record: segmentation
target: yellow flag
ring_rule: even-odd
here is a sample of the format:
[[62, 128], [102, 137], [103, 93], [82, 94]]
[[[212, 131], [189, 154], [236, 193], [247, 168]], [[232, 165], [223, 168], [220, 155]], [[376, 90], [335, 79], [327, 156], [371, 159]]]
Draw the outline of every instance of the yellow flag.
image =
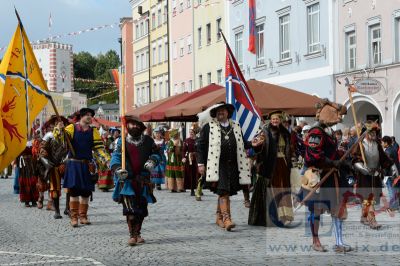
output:
[[20, 21], [0, 65], [0, 101], [1, 105], [0, 138], [0, 170], [6, 167], [25, 149], [30, 131], [34, 120], [47, 103], [49, 94], [47, 86], [30, 44], [27, 36], [21, 22]]

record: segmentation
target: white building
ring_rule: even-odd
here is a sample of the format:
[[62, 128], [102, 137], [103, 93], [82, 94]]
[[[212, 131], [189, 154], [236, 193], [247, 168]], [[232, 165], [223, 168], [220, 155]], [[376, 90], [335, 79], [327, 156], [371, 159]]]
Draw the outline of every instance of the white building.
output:
[[50, 91], [61, 92], [69, 92], [73, 90], [73, 58], [72, 45], [63, 44], [55, 42], [45, 42], [38, 44], [33, 44], [32, 47], [39, 64]]
[[65, 106], [63, 107], [67, 109], [70, 108], [71, 114], [79, 110], [84, 107], [87, 107], [87, 97], [86, 95], [71, 91], [72, 92], [67, 92], [63, 93], [64, 99], [71, 99], [71, 107]]

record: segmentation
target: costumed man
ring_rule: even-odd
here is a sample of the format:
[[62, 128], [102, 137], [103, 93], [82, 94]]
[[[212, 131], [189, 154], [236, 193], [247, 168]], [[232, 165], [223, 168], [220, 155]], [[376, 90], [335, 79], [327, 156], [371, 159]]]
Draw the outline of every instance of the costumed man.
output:
[[148, 216], [148, 204], [157, 202], [152, 191], [152, 187], [150, 179], [150, 173], [158, 163], [158, 154], [159, 150], [150, 136], [142, 134], [146, 127], [139, 119], [133, 116], [125, 117], [127, 131], [125, 155], [126, 159], [126, 169], [121, 169], [122, 165], [122, 141], [120, 138], [112, 155], [110, 166], [114, 174], [115, 188], [113, 194], [113, 200], [123, 205], [123, 214], [126, 218], [130, 235], [128, 243], [131, 246], [144, 243], [144, 239], [141, 236], [141, 229], [144, 218]]
[[305, 141], [306, 146], [305, 159], [305, 165], [307, 169], [302, 179], [302, 186], [299, 195], [302, 200], [319, 182], [321, 176], [325, 176], [333, 167], [335, 169], [329, 177], [305, 204], [310, 212], [309, 217], [309, 221], [313, 242], [313, 249], [319, 252], [323, 252], [327, 251], [320, 241], [318, 234], [320, 222], [320, 217], [325, 211], [330, 212], [335, 231], [336, 244], [333, 251], [340, 253], [349, 252], [353, 248], [343, 243], [342, 227], [343, 221], [347, 218], [346, 199], [346, 195], [351, 192], [345, 177], [344, 172], [346, 164], [345, 160], [340, 160], [335, 136], [333, 135], [334, 131], [330, 127], [342, 121], [342, 115], [346, 114], [346, 108], [342, 106], [325, 99], [322, 103], [317, 104], [317, 111], [316, 118], [318, 122], [310, 128]]
[[58, 141], [62, 141], [63, 137], [63, 132], [65, 132], [70, 140], [73, 148], [69, 150], [68, 158], [66, 162], [66, 170], [64, 176], [64, 182], [63, 187], [68, 189], [70, 200], [69, 204], [70, 208], [71, 227], [78, 227], [78, 215], [81, 224], [91, 225], [87, 215], [89, 204], [89, 198], [94, 190], [98, 177], [97, 175], [96, 162], [103, 165], [109, 163], [110, 157], [105, 149], [99, 133], [97, 129], [90, 127], [95, 111], [89, 108], [82, 108], [79, 112], [79, 122], [67, 126], [64, 131], [54, 132], [54, 136]]
[[189, 131], [189, 137], [185, 139], [183, 145], [183, 149], [182, 162], [185, 168], [184, 181], [185, 189], [191, 189], [191, 196], [195, 196], [195, 191], [194, 193], [195, 185], [196, 181], [197, 183], [198, 175], [198, 169], [197, 160], [195, 154], [196, 150], [195, 146], [196, 138], [196, 134], [198, 130], [197, 124], [193, 124]]
[[[384, 177], [384, 170], [391, 167], [393, 163], [384, 151], [380, 143], [377, 139], [377, 133], [379, 132], [379, 128], [378, 124], [372, 121], [366, 121], [363, 131], [367, 130], [367, 133], [362, 141], [362, 146], [365, 156], [366, 164], [364, 165], [361, 154], [360, 145], [358, 145], [352, 154], [354, 168], [357, 181], [357, 196], [360, 196], [362, 200], [362, 204], [361, 217], [360, 221], [362, 224], [370, 226], [371, 229], [378, 229], [382, 226], [376, 222], [374, 205], [379, 203], [382, 192], [382, 181]], [[397, 170], [394, 165], [393, 171]]]
[[168, 155], [166, 169], [166, 174], [165, 174], [168, 179], [168, 187], [171, 192], [185, 192], [184, 185], [184, 167], [182, 161], [182, 141], [180, 138], [178, 129], [170, 129], [169, 132], [170, 139], [167, 144], [167, 151]]
[[54, 115], [46, 122], [45, 127], [52, 128], [56, 125], [52, 131], [47, 132], [42, 141], [40, 147], [40, 151], [38, 165], [40, 180], [50, 185], [48, 186], [49, 192], [49, 202], [52, 202], [55, 211], [54, 218], [57, 219], [63, 218], [60, 214], [60, 207], [59, 202], [61, 195], [61, 178], [64, 173], [65, 167], [64, 163], [68, 152], [67, 143], [63, 134], [64, 138], [55, 139], [54, 134], [60, 135], [63, 127], [69, 124], [67, 119], [61, 116], [58, 122], [58, 116]]
[[199, 172], [202, 176], [206, 175], [206, 181], [211, 182], [210, 189], [218, 195], [218, 200], [216, 216], [216, 221], [217, 225], [229, 231], [236, 226], [232, 221], [230, 207], [230, 196], [235, 195], [241, 189], [243, 185], [249, 185], [251, 181], [250, 167], [246, 157], [246, 147], [250, 148], [249, 143], [245, 142], [241, 130], [240, 125], [231, 119], [234, 109], [233, 105], [222, 102], [209, 108], [201, 114], [199, 114], [199, 122], [208, 121], [202, 128], [197, 144]]

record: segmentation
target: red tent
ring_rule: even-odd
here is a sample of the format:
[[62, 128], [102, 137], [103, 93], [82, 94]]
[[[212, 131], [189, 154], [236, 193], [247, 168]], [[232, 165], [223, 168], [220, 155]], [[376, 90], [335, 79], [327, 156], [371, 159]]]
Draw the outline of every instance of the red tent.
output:
[[121, 127], [121, 123], [120, 122], [110, 121], [104, 119], [98, 118], [93, 118], [92, 122], [92, 126], [93, 125], [97, 127], [100, 127], [98, 126], [102, 125], [110, 127]]

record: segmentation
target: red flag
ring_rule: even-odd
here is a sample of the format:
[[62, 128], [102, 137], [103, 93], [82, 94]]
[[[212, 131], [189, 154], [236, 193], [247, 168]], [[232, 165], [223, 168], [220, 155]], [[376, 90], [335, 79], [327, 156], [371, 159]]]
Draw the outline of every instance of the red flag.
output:
[[249, 0], [249, 42], [248, 51], [249, 51], [254, 54], [256, 53], [256, 34], [255, 30], [256, 26], [255, 24], [256, 10], [255, 0]]
[[117, 89], [119, 89], [119, 73], [118, 69], [111, 69], [110, 71], [113, 82], [116, 84]]

